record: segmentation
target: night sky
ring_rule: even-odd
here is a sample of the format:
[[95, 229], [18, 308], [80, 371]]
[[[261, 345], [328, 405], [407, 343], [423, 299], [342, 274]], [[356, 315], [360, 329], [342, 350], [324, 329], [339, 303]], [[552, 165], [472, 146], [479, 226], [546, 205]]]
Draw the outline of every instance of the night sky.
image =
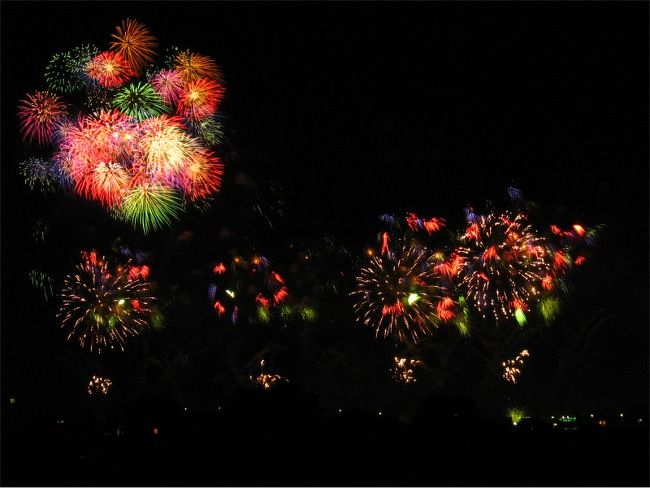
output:
[[[182, 374], [180, 402], [198, 409], [216, 405], [233, 386], [232, 376], [252, 374], [260, 351], [299, 387], [315, 395], [325, 408], [390, 409], [412, 408], [387, 399], [386, 361], [395, 347], [354, 322], [348, 293], [355, 260], [376, 240], [381, 213], [392, 212], [445, 217], [452, 228], [462, 228], [467, 204], [481, 209], [489, 200], [499, 209], [508, 206], [506, 189], [513, 184], [538, 205], [540, 223], [605, 225], [593, 257], [576, 275], [569, 303], [558, 322], [540, 333], [531, 380], [523, 385], [525, 401], [541, 416], [571, 407], [574, 411], [648, 409], [648, 4], [643, 2], [509, 3], [141, 3], [2, 3], [2, 397], [16, 397], [22, 408], [34, 415], [56, 415], [84, 409], [87, 373], [99, 366], [116, 380], [116, 397], [129, 401], [145, 389], [160, 396], [163, 386], [142, 381], [143, 357], [171, 360], [185, 350], [190, 364]], [[221, 150], [227, 175], [210, 211], [187, 213], [169, 229], [145, 235], [109, 218], [98, 205], [62, 192], [47, 196], [28, 190], [16, 167], [31, 152], [19, 136], [15, 107], [26, 92], [43, 88], [42, 72], [51, 55], [85, 42], [105, 46], [116, 24], [130, 16], [148, 26], [164, 48], [175, 44], [213, 57], [223, 70], [228, 90], [222, 108], [228, 141]], [[150, 254], [157, 287], [165, 303], [166, 330], [134, 339], [124, 354], [108, 355], [102, 365], [66, 340], [56, 321], [57, 299], [46, 302], [27, 280], [34, 267], [50, 270], [58, 288], [84, 249], [96, 248], [108, 256], [117, 239]], [[310, 248], [317, 255], [326, 236], [349, 260], [324, 259], [317, 277], [345, 272], [341, 293], [329, 301], [321, 297], [320, 320], [309, 333], [234, 332], [217, 322], [206, 296], [211, 266], [231, 251], [264, 253], [279, 270], [290, 270], [298, 250]], [[602, 322], [583, 349], [571, 350], [572, 328], [584, 327], [596, 315]], [[38, 218], [48, 224], [49, 233], [44, 245], [35, 244], [30, 231]], [[446, 386], [448, 394], [474, 397], [475, 385]], [[252, 208], [260, 202], [274, 223], [272, 228]], [[554, 363], [570, 369], [565, 381], [558, 381]], [[207, 353], [196, 350], [203, 340], [214, 346]], [[440, 341], [451, 341], [442, 331]]]

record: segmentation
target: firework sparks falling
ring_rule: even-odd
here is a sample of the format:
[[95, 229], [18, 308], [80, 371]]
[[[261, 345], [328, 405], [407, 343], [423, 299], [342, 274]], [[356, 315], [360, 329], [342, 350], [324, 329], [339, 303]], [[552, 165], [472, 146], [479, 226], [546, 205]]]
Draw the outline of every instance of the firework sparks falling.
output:
[[256, 376], [250, 376], [251, 381], [256, 385], [263, 388], [265, 391], [273, 387], [280, 382], [289, 382], [287, 378], [277, 374], [269, 374], [264, 372], [265, 361], [263, 358], [260, 362], [260, 374]]
[[527, 349], [523, 349], [515, 358], [502, 362], [503, 372], [502, 376], [505, 381], [514, 384], [516, 384], [522, 371], [525, 361], [530, 355]]
[[50, 275], [40, 269], [34, 269], [29, 272], [29, 279], [33, 287], [41, 291], [45, 300], [47, 301], [54, 296], [54, 289], [53, 287], [54, 281]]
[[110, 379], [94, 375], [93, 375], [88, 384], [87, 388], [87, 392], [89, 396], [100, 395], [107, 396], [112, 385], [112, 381]]
[[394, 364], [390, 371], [391, 373], [391, 377], [397, 382], [407, 384], [415, 383], [417, 380], [415, 376], [414, 368], [423, 365], [420, 360], [409, 359], [401, 357], [394, 357]]
[[19, 170], [25, 181], [31, 190], [39, 190], [44, 193], [51, 191], [55, 188], [59, 181], [59, 177], [57, 173], [57, 166], [55, 162], [49, 159], [32, 157], [19, 164]]

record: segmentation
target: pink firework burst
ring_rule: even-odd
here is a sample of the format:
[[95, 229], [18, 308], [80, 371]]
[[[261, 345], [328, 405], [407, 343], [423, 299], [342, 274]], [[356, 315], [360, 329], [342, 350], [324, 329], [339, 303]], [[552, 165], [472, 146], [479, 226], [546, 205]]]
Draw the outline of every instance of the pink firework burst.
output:
[[164, 102], [169, 105], [175, 105], [178, 101], [182, 93], [185, 82], [183, 80], [179, 72], [175, 70], [162, 70], [151, 79], [151, 84], [160, 95]]
[[18, 113], [20, 121], [20, 127], [24, 140], [30, 142], [34, 140], [40, 145], [44, 145], [50, 142], [55, 131], [58, 125], [62, 123], [66, 114], [65, 105], [60, 98], [47, 91], [37, 91], [32, 94], [28, 94], [26, 99], [21, 101], [19, 106]]

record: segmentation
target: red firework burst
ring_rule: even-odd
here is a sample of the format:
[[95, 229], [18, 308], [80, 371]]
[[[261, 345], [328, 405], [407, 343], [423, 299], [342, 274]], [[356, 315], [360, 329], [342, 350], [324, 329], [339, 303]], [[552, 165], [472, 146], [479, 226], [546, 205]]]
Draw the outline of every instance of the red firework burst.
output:
[[188, 82], [185, 86], [178, 100], [178, 113], [192, 120], [199, 120], [214, 114], [217, 110], [219, 104], [223, 97], [224, 93], [223, 87], [217, 83], [208, 79], [203, 78], [197, 80]]
[[123, 84], [134, 75], [133, 71], [127, 60], [121, 54], [108, 51], [99, 54], [90, 60], [86, 67], [86, 74], [102, 86], [108, 88], [114, 88]]
[[195, 153], [187, 167], [184, 184], [185, 189], [187, 194], [193, 199], [203, 198], [217, 192], [220, 188], [223, 174], [223, 166], [217, 156], [207, 150], [203, 150]]

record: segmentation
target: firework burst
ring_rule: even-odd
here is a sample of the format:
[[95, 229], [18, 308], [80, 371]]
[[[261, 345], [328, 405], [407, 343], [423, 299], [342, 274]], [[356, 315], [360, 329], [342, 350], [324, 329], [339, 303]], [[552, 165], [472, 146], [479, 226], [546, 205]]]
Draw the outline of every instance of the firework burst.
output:
[[281, 275], [272, 269], [269, 261], [265, 257], [254, 255], [247, 259], [241, 256], [235, 256], [228, 267], [222, 262], [217, 263], [212, 269], [216, 282], [209, 285], [209, 296], [216, 314], [220, 317], [228, 316], [233, 324], [237, 323], [238, 317], [245, 317], [252, 323], [256, 317], [260, 322], [268, 323], [277, 309], [281, 318], [285, 320], [299, 318], [306, 322], [313, 321], [316, 315], [315, 310], [301, 304], [289, 304], [290, 297], [287, 285]]
[[172, 70], [163, 69], [156, 74], [151, 79], [151, 84], [160, 95], [165, 104], [172, 105], [177, 104], [183, 90], [184, 84], [179, 72]]
[[[113, 217], [127, 221], [147, 232], [170, 224], [188, 205], [205, 211], [222, 185], [223, 165], [215, 150], [223, 139], [223, 129], [217, 109], [224, 92], [217, 65], [207, 56], [177, 49], [170, 50], [164, 67], [154, 66], [155, 40], [147, 28], [136, 21], [128, 19], [116, 27], [109, 50], [100, 52], [95, 46], [84, 45], [53, 56], [46, 67], [45, 78], [52, 91], [37, 91], [20, 102], [18, 113], [24, 141], [54, 145], [53, 155], [29, 158], [20, 165], [20, 171], [30, 188], [48, 190], [58, 184], [84, 198], [100, 202]], [[54, 92], [72, 97], [68, 106]], [[134, 78], [140, 77], [144, 71], [148, 81]]]
[[213, 80], [219, 83], [221, 80], [221, 73], [216, 63], [212, 59], [207, 56], [190, 52], [186, 50], [177, 53], [175, 57], [175, 68], [178, 72], [183, 80], [187, 82], [195, 81], [201, 78], [205, 78]]
[[212, 115], [216, 112], [224, 92], [222, 87], [214, 81], [208, 79], [200, 78], [188, 82], [184, 87], [178, 99], [178, 113], [191, 120], [196, 121], [203, 119]]
[[119, 267], [114, 270], [109, 269], [109, 263], [93, 251], [82, 253], [82, 261], [77, 267], [75, 273], [67, 276], [61, 293], [62, 305], [58, 316], [61, 320], [61, 327], [67, 331], [68, 340], [75, 341], [83, 348], [99, 353], [108, 348], [118, 347], [123, 350], [126, 339], [137, 335], [148, 327], [150, 307], [154, 299], [150, 294], [148, 283], [140, 279], [130, 279], [127, 267]]
[[186, 181], [184, 182], [184, 186], [188, 195], [192, 199], [198, 199], [203, 198], [218, 191], [220, 187], [223, 174], [223, 166], [218, 158], [209, 151], [199, 151], [192, 157], [185, 174]]
[[367, 326], [375, 328], [377, 336], [386, 337], [394, 334], [401, 342], [410, 339], [415, 342], [422, 336], [430, 333], [430, 329], [438, 320], [437, 309], [438, 302], [442, 299], [443, 291], [433, 270], [431, 254], [424, 247], [411, 243], [403, 243], [389, 255], [372, 257], [370, 263], [362, 269], [356, 279], [357, 285], [351, 295], [357, 300], [354, 306], [358, 320]]
[[28, 94], [26, 99], [20, 102], [18, 113], [20, 120], [20, 127], [24, 140], [31, 142], [34, 140], [40, 145], [44, 145], [50, 142], [57, 125], [61, 123], [66, 113], [65, 105], [59, 97], [47, 91], [37, 91], [32, 94]]
[[157, 45], [156, 40], [147, 27], [132, 19], [128, 19], [123, 21], [121, 26], [116, 26], [116, 33], [111, 36], [116, 40], [110, 43], [111, 49], [122, 55], [137, 74], [141, 74], [144, 67], [149, 63], [154, 62], [155, 50]]
[[125, 220], [142, 229], [144, 233], [170, 225], [172, 221], [177, 219], [182, 209], [181, 201], [177, 193], [173, 190], [160, 185], [149, 185], [145, 184], [136, 187], [129, 191], [123, 199], [120, 210]]
[[158, 116], [168, 111], [170, 109], [164, 104], [162, 99], [149, 83], [135, 82], [123, 88], [118, 92], [113, 101], [113, 105], [118, 108], [124, 113], [138, 121], [148, 118]]
[[44, 76], [46, 82], [52, 91], [61, 94], [70, 94], [85, 88], [84, 77], [85, 66], [100, 52], [97, 48], [91, 45], [83, 45], [68, 51], [54, 54], [46, 66]]
[[526, 217], [522, 214], [512, 215], [506, 213], [482, 216], [469, 226], [462, 238], [466, 245], [457, 249], [457, 253], [462, 259], [462, 266], [460, 270], [461, 286], [467, 292], [467, 297], [483, 315], [490, 314], [497, 320], [515, 317], [521, 326], [525, 321], [525, 314], [532, 303], [539, 300], [543, 286], [543, 282], [550, 270], [549, 255], [545, 240], [534, 232], [531, 226], [525, 223]]
[[92, 58], [86, 65], [86, 73], [90, 78], [104, 88], [113, 88], [121, 86], [134, 75], [134, 74], [127, 60], [120, 54], [108, 51], [105, 51]]

